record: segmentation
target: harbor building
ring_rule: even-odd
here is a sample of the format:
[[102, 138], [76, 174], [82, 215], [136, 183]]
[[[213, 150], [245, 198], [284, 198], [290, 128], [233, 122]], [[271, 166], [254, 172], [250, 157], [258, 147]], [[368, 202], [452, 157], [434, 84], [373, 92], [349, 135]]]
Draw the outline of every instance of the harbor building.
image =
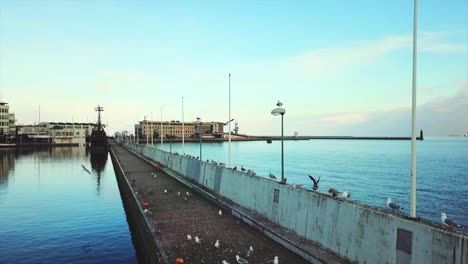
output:
[[0, 102], [0, 135], [6, 135], [13, 134], [15, 130], [15, 117], [14, 113], [9, 113], [9, 107], [8, 103], [4, 102]]
[[184, 122], [184, 129], [182, 129], [182, 122], [178, 121], [156, 121], [144, 120], [135, 125], [135, 133], [139, 138], [143, 139], [147, 138], [151, 138], [151, 134], [155, 138], [160, 138], [160, 133], [163, 138], [182, 138], [183, 133], [185, 138], [193, 138], [198, 137], [200, 131], [203, 137], [220, 138], [223, 136], [224, 122], [203, 122], [199, 123], [195, 122]]
[[25, 136], [30, 139], [34, 142], [47, 143], [70, 144], [75, 144], [84, 145], [86, 142], [86, 138], [91, 134], [92, 130], [96, 125], [92, 123], [81, 123], [59, 122], [43, 122], [33, 125], [16, 125], [16, 135], [21, 138]]

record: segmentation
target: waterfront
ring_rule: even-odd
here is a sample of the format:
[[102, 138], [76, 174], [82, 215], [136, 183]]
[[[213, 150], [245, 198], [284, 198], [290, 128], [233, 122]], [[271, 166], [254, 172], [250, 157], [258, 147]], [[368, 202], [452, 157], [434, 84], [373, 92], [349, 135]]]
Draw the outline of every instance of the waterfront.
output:
[[[19, 150], [0, 150], [0, 244], [0, 263], [137, 263], [136, 255], [111, 161], [107, 156], [91, 160], [84, 148], [74, 147], [58, 148]], [[83, 170], [82, 165], [90, 172]]]
[[[336, 188], [340, 191], [347, 191], [351, 193], [352, 200], [378, 207], [385, 207], [385, 200], [387, 196], [403, 206], [405, 215], [409, 213], [410, 167], [410, 141], [332, 140], [312, 140], [310, 141], [285, 141], [285, 175], [288, 179], [288, 183], [303, 183], [305, 188], [310, 188], [312, 184], [307, 175], [321, 176], [319, 192], [326, 192], [328, 186]], [[436, 222], [440, 222], [440, 213], [444, 212], [450, 217], [466, 227], [468, 224], [467, 199], [464, 194], [468, 191], [468, 138], [429, 138], [417, 143], [417, 185], [417, 215]], [[232, 166], [242, 166], [256, 171], [258, 175], [267, 177], [270, 172], [280, 178], [280, 141], [274, 141], [271, 145], [263, 142], [232, 142]], [[227, 163], [228, 143], [206, 143], [202, 145], [203, 155], [203, 160], [212, 159]], [[185, 153], [199, 157], [199, 144], [195, 143], [185, 144]], [[178, 144], [172, 144], [172, 151], [182, 153], [182, 145]], [[169, 142], [163, 144], [163, 149], [169, 151], [170, 147]]]

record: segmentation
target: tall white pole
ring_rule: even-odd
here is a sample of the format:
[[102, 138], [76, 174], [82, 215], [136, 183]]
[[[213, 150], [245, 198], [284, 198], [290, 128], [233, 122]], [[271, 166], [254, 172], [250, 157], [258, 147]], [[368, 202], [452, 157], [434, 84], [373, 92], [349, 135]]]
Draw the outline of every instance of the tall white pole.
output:
[[186, 153], [184, 151], [184, 140], [185, 136], [184, 123], [184, 97], [182, 97], [182, 153]]
[[229, 134], [228, 155], [228, 167], [231, 167], [231, 75], [229, 72], [229, 113], [228, 124]]
[[162, 150], [163, 144], [163, 129], [162, 125], [163, 127], [162, 110], [162, 106], [161, 109], [161, 119], [160, 132], [161, 148]]
[[412, 83], [412, 126], [411, 149], [411, 203], [411, 209], [410, 216], [414, 218], [416, 217], [416, 126], [416, 100], [417, 92], [416, 94], [417, 74], [417, 12], [418, 8], [417, 4], [417, 0], [414, 0], [414, 13], [413, 36], [413, 60]]
[[[147, 128], [146, 131], [146, 146], [148, 146], [149, 138], [149, 134], [148, 129], [149, 131], [148, 127], [145, 128]], [[145, 122], [143, 123], [147, 126], [148, 126], [146, 119], [146, 115], [144, 118]]]
[[153, 140], [154, 136], [153, 119], [154, 121], [153, 116], [153, 112], [151, 112], [151, 122], [150, 120], [151, 126], [151, 144], [152, 148], [154, 145], [153, 142], [154, 144]]

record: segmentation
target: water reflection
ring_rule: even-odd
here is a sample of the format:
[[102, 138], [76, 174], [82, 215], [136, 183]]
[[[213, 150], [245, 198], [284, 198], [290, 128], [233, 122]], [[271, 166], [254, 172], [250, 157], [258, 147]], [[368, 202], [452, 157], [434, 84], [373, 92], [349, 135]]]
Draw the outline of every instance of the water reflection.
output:
[[[99, 196], [100, 192], [100, 189], [101, 175], [106, 165], [108, 157], [108, 153], [107, 152], [103, 153], [97, 153], [91, 152], [90, 155], [90, 159], [92, 170], [96, 172], [97, 178], [97, 193]], [[87, 152], [87, 157], [88, 155], [88, 150]]]
[[8, 176], [10, 171], [14, 170], [15, 162], [15, 149], [0, 149], [0, 184], [7, 184], [8, 182]]

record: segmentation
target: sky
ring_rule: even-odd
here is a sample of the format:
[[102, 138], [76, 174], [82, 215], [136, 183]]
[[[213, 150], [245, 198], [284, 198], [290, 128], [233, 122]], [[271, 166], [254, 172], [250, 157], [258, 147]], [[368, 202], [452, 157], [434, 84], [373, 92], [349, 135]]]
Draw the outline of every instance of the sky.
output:
[[[39, 105], [42, 121], [96, 122], [97, 116], [93, 109], [99, 104], [104, 107], [103, 122], [109, 125], [110, 132], [133, 129], [133, 124], [146, 118], [157, 120], [167, 120], [182, 120], [182, 97], [184, 97], [184, 121], [192, 121], [199, 117], [204, 121], [227, 121], [229, 110], [229, 73], [231, 73], [231, 116], [238, 121], [241, 133], [256, 135], [279, 135], [281, 118], [269, 114], [279, 99], [286, 110], [284, 118], [285, 135], [298, 135], [410, 136], [411, 130], [413, 1], [360, 0], [356, 1], [191, 1], [0, 1], [0, 98], [9, 104], [20, 124], [38, 123]], [[418, 15], [417, 90], [417, 129], [423, 129], [426, 136], [445, 136], [451, 134], [462, 134], [468, 131], [468, 0], [419, 1]]]

